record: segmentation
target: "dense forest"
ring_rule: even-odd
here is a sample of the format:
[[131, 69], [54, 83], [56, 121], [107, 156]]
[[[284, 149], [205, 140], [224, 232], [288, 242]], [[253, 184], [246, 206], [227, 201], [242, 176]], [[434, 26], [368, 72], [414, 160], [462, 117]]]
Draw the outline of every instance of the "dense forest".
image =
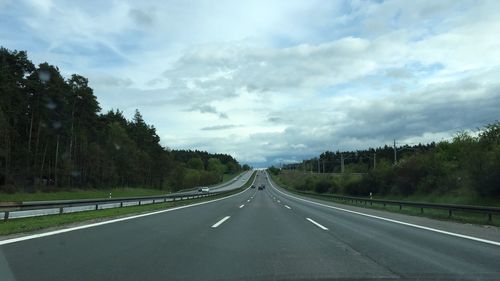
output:
[[[452, 140], [424, 145], [393, 147], [384, 146], [380, 148], [347, 152], [324, 152], [317, 158], [305, 160], [301, 163], [285, 165], [280, 169], [271, 166], [270, 170], [275, 174], [286, 173], [290, 170], [319, 173], [341, 173], [336, 176], [325, 176], [289, 178], [297, 189], [315, 191], [321, 193], [327, 192], [341, 194], [365, 196], [371, 193], [383, 196], [389, 195], [406, 196], [432, 194], [437, 196], [448, 195], [500, 198], [500, 121], [484, 126], [476, 135], [463, 132], [458, 133]], [[342, 173], [342, 159], [344, 160], [344, 173]]]
[[120, 110], [112, 110], [103, 114], [96, 98], [85, 77], [75, 74], [68, 78], [64, 78], [57, 67], [46, 63], [36, 66], [29, 60], [25, 51], [12, 51], [0, 47], [0, 192], [14, 192], [20, 190], [52, 190], [75, 187], [81, 188], [138, 187], [151, 187], [172, 190], [220, 182], [224, 173], [236, 173], [243, 169], [232, 156], [221, 154], [212, 154], [200, 151], [171, 150], [161, 145], [155, 127], [146, 123], [137, 109], [132, 120], [127, 120]]

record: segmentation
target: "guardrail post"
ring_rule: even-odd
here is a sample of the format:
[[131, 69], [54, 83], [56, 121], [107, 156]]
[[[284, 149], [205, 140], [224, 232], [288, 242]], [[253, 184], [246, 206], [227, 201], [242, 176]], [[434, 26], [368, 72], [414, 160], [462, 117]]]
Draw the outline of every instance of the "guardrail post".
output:
[[60, 207], [59, 210], [59, 214], [62, 214], [63, 212], [63, 207]]
[[402, 210], [402, 204], [400, 204], [399, 207], [400, 210]]
[[452, 215], [452, 211], [453, 210], [449, 209], [449, 216], [447, 217], [451, 217]]
[[123, 202], [120, 202], [120, 208], [123, 207]]
[[141, 206], [141, 200], [137, 201], [140, 203], [137, 205]]
[[422, 215], [424, 212], [424, 208], [422, 206], [421, 211]]
[[9, 211], [5, 211], [4, 214], [4, 221], [7, 221], [9, 217]]
[[98, 204], [95, 205], [95, 210], [98, 210]]
[[492, 214], [490, 213], [488, 213], [488, 221], [491, 222], [492, 220]]

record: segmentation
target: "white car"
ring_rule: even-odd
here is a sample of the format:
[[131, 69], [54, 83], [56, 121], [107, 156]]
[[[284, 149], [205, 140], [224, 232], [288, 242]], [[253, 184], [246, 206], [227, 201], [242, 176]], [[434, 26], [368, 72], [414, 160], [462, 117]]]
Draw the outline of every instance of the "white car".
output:
[[207, 187], [203, 187], [198, 190], [201, 192], [208, 192], [211, 190]]

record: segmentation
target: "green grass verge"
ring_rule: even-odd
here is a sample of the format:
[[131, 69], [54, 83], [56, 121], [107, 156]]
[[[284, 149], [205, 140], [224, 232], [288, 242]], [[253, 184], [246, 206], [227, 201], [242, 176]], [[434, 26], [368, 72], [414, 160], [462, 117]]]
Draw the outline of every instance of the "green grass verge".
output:
[[75, 189], [63, 191], [49, 192], [40, 192], [30, 193], [22, 192], [11, 194], [0, 193], [0, 202], [11, 202], [34, 201], [66, 200], [81, 199], [108, 198], [111, 191], [113, 198], [124, 197], [150, 196], [155, 195], [160, 195], [168, 193], [164, 190], [141, 188], [115, 188], [113, 189]]
[[388, 196], [375, 196], [372, 198], [377, 199], [387, 200], [408, 201], [417, 202], [436, 203], [455, 204], [462, 205], [488, 206], [492, 206], [500, 207], [500, 202], [498, 199], [481, 197], [467, 196], [445, 195], [425, 195], [417, 194], [404, 197], [402, 196], [386, 195]]
[[[294, 193], [300, 195], [325, 201], [328, 201], [346, 205], [382, 210], [396, 213], [400, 213], [415, 216], [419, 216], [442, 220], [447, 220], [465, 223], [500, 226], [500, 216], [493, 216], [492, 221], [488, 221], [488, 218], [486, 214], [480, 213], [465, 212], [453, 211], [452, 215], [450, 218], [447, 210], [433, 209], [424, 209], [422, 213], [420, 208], [405, 206], [400, 210], [398, 205], [386, 205], [384, 208], [383, 204], [357, 203], [349, 202], [337, 199], [331, 197], [313, 194], [306, 194], [297, 192], [294, 188], [282, 183], [279, 177], [271, 174], [271, 177], [275, 183], [289, 191]], [[399, 199], [390, 198], [396, 200], [401, 200]], [[432, 203], [439, 203], [435, 201]], [[414, 200], [418, 202], [420, 201]]]
[[93, 221], [98, 221], [110, 218], [143, 213], [196, 203], [220, 198], [234, 194], [250, 186], [255, 176], [255, 172], [243, 187], [234, 190], [225, 194], [209, 197], [179, 201], [126, 207], [91, 211], [87, 211], [63, 214], [14, 219], [0, 222], [0, 235], [6, 235], [18, 233], [23, 233], [35, 231], [51, 227], [57, 227], [78, 222]]

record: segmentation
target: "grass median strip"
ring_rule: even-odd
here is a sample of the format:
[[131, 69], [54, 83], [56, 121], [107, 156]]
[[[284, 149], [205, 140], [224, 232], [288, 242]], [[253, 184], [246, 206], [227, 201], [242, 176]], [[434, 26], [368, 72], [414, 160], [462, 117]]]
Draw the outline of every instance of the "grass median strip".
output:
[[150, 196], [167, 194], [168, 192], [165, 190], [142, 188], [115, 188], [111, 189], [74, 189], [65, 191], [49, 192], [40, 192], [30, 193], [22, 192], [11, 194], [0, 193], [0, 202], [12, 202], [35, 201], [67, 200], [90, 199], [109, 198], [110, 192], [112, 197], [112, 198], [127, 197]]
[[250, 186], [255, 176], [255, 172], [243, 187], [239, 188], [227, 193], [219, 195], [179, 201], [133, 206], [118, 208], [114, 208], [91, 211], [86, 211], [71, 213], [14, 219], [0, 222], [0, 235], [8, 235], [18, 233], [24, 233], [31, 232], [52, 227], [59, 227], [70, 224], [85, 222], [94, 222], [124, 216], [143, 213], [180, 206], [191, 204], [197, 202], [207, 201], [228, 196], [236, 193]]
[[[138, 187], [134, 188], [126, 187], [124, 188], [89, 189], [70, 189], [62, 191], [50, 192], [43, 192], [39, 191], [31, 193], [27, 192], [19, 192], [11, 194], [0, 193], [0, 202], [12, 202], [35, 201], [68, 200], [109, 198], [111, 192], [111, 198], [129, 197], [148, 196], [163, 195], [169, 193], [169, 190], [165, 190], [149, 188], [140, 188]], [[232, 180], [237, 177], [244, 174], [245, 172], [234, 174], [224, 174], [222, 182], [210, 186], [215, 186], [228, 184]]]

